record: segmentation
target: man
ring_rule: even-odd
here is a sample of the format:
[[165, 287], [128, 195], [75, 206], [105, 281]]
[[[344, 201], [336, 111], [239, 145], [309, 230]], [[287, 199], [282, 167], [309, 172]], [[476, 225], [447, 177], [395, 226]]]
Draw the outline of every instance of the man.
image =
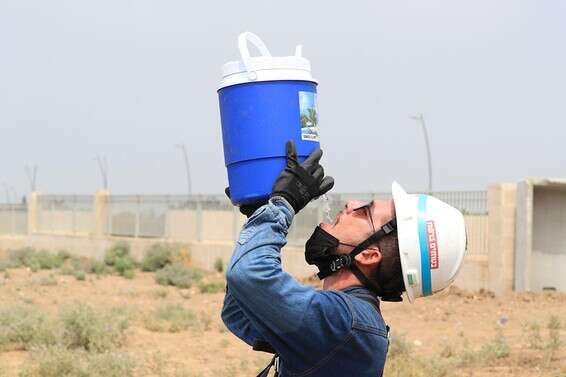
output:
[[[432, 197], [406, 194], [398, 184], [393, 183], [393, 201], [373, 201], [366, 205], [353, 201], [348, 202], [332, 224], [320, 224], [306, 244], [305, 255], [307, 263], [317, 265], [323, 284], [323, 291], [301, 284], [281, 269], [280, 251], [286, 242], [285, 238], [294, 216], [313, 199], [329, 191], [334, 183], [332, 177], [324, 177], [324, 170], [319, 162], [323, 152], [316, 149], [302, 165], [297, 162], [294, 144], [287, 143], [287, 166], [276, 181], [269, 203], [259, 206], [245, 206], [240, 209], [251, 217], [243, 227], [227, 272], [227, 289], [221, 317], [230, 331], [255, 349], [275, 353], [274, 364], [278, 376], [373, 377], [382, 375], [388, 346], [388, 329], [380, 313], [378, 297], [383, 300], [400, 301], [404, 290], [411, 302], [418, 297], [430, 295], [448, 286], [455, 277], [465, 252], [466, 238], [463, 217], [459, 211]], [[271, 363], [259, 376], [268, 376]]]

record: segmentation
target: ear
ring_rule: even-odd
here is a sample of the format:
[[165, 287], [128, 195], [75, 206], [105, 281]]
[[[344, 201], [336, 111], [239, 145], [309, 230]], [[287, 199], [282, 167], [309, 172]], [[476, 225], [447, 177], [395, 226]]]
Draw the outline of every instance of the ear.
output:
[[364, 266], [374, 266], [378, 265], [381, 261], [383, 256], [379, 248], [375, 247], [370, 248], [366, 249], [357, 255], [353, 258], [360, 264]]

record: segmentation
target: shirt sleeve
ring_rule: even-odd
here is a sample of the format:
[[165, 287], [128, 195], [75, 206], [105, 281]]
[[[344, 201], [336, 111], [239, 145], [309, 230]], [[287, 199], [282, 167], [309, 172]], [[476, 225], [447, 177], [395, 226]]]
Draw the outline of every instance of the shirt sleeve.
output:
[[253, 347], [256, 342], [261, 339], [259, 332], [255, 329], [249, 320], [245, 315], [232, 295], [229, 288], [227, 288], [225, 296], [221, 316], [224, 323], [233, 334], [249, 345]]
[[312, 365], [345, 337], [351, 328], [352, 320], [351, 312], [345, 301], [339, 294], [328, 291], [318, 291], [311, 287], [301, 284], [281, 269], [280, 249], [286, 244], [286, 235], [294, 214], [289, 205], [282, 200], [273, 200], [253, 215], [243, 228], [235, 250], [227, 270], [227, 282], [229, 290], [253, 328], [285, 358], [291, 361], [293, 365]]

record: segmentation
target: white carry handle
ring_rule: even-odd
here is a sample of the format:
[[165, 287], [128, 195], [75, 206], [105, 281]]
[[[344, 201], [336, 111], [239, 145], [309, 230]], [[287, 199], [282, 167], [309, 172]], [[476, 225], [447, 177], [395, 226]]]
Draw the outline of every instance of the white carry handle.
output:
[[259, 51], [262, 57], [263, 56], [271, 57], [271, 54], [261, 39], [256, 35], [250, 32], [244, 32], [239, 35], [238, 39], [238, 43], [240, 52], [245, 68], [248, 73], [248, 77], [251, 81], [255, 81], [257, 78], [257, 74], [254, 69], [252, 65], [251, 59], [248, 47], [248, 42], [254, 45]]

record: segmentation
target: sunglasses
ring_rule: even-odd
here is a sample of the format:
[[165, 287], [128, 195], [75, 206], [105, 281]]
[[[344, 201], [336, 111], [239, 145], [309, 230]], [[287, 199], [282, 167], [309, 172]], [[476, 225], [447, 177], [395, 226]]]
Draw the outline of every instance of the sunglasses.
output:
[[[373, 206], [373, 201], [359, 207], [352, 209], [352, 212], [357, 213], [363, 212], [367, 218], [368, 218], [372, 228], [373, 233], [375, 233], [375, 228], [372, 216], [371, 215], [371, 210]], [[340, 244], [351, 247], [356, 247], [356, 245], [349, 244], [347, 243], [339, 242], [339, 244]]]
[[351, 211], [356, 212], [358, 212], [363, 211], [369, 220], [370, 221], [373, 232], [375, 232], [375, 228], [372, 216], [371, 214], [371, 210], [373, 206], [374, 202], [370, 200], [370, 202], [366, 204], [356, 208]]

